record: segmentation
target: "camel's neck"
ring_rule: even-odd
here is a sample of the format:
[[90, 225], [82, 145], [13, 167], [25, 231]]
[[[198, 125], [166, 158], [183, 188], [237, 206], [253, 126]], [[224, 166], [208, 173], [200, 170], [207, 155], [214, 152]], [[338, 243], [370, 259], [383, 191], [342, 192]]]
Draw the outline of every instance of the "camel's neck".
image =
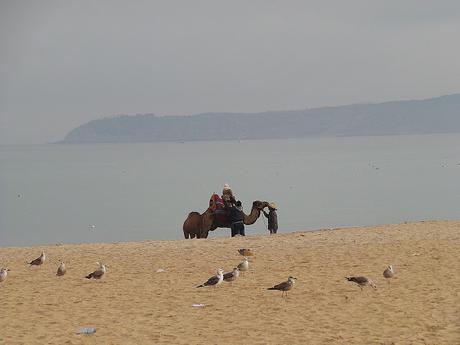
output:
[[260, 210], [254, 207], [251, 209], [251, 213], [248, 215], [244, 214], [244, 224], [246, 225], [250, 225], [254, 224], [259, 217], [260, 215]]
[[212, 211], [208, 208], [202, 215], [202, 228], [208, 230], [212, 228], [213, 224], [213, 216]]

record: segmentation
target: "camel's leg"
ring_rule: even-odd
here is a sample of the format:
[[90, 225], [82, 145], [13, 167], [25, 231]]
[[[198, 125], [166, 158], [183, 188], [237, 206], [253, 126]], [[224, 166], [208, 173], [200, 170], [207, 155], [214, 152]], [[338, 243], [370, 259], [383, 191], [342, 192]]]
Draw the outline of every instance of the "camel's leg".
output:
[[183, 231], [185, 239], [189, 239], [190, 237], [190, 233], [184, 229], [183, 230]]

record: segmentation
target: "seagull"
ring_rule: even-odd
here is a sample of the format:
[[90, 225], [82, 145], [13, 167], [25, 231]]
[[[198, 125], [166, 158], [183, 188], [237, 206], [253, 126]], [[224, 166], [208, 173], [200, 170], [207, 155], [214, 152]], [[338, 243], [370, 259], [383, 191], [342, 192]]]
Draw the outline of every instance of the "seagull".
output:
[[10, 270], [7, 268], [2, 268], [0, 271], [0, 282], [1, 282], [5, 281], [7, 277], [7, 272]]
[[362, 292], [364, 286], [370, 286], [375, 289], [376, 289], [376, 286], [373, 281], [363, 276], [353, 276], [349, 277], [345, 277], [347, 280], [355, 283], [358, 284]]
[[395, 272], [394, 271], [392, 265], [390, 265], [384, 270], [383, 275], [384, 277], [388, 279], [388, 283], [390, 284], [390, 278], [393, 278]]
[[93, 278], [94, 279], [100, 279], [103, 277], [107, 270], [106, 271], [106, 267], [104, 264], [97, 262], [95, 263], [100, 266], [99, 267], [99, 268], [85, 277], [85, 278], [89, 279]]
[[65, 263], [61, 261], [61, 262], [57, 270], [57, 271], [56, 275], [59, 276], [63, 276], [66, 272], [66, 268]]
[[278, 290], [283, 292], [282, 294], [282, 298], [286, 292], [286, 298], [287, 296], [287, 292], [293, 288], [295, 281], [297, 278], [290, 276], [287, 281], [285, 281], [272, 287], [267, 289], [268, 290]]
[[216, 286], [222, 283], [223, 279], [223, 270], [219, 268], [216, 275], [209, 278], [206, 282], [201, 285], [197, 286], [197, 288], [209, 286]]
[[92, 224], [91, 224], [88, 226], [90, 230], [94, 230], [96, 227], [96, 225]]
[[38, 266], [42, 265], [45, 261], [46, 257], [45, 258], [45, 254], [43, 250], [39, 258], [37, 258], [28, 263], [30, 264], [28, 265], [34, 265]]
[[239, 265], [238, 263], [237, 269], [238, 267], [239, 271], [243, 272], [248, 270], [249, 268], [249, 262], [247, 258], [245, 256], [244, 259]]
[[223, 280], [227, 282], [231, 282], [231, 283], [236, 280], [239, 276], [239, 268], [237, 267], [235, 267], [232, 272], [225, 273], [223, 276]]
[[239, 254], [245, 256], [252, 256], [254, 255], [252, 251], [250, 250], [252, 249], [238, 249]]
[[394, 271], [392, 265], [390, 265], [384, 270], [383, 275], [386, 278], [392, 278], [394, 275]]

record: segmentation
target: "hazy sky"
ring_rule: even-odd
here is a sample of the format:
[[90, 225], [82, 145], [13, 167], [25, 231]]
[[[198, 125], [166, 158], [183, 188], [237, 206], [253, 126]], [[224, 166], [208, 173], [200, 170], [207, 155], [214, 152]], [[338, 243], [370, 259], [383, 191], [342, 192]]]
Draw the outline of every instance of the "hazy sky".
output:
[[0, 1], [0, 144], [44, 143], [61, 139], [73, 127], [93, 119], [117, 114], [154, 113], [161, 115], [179, 115], [213, 111], [250, 112], [269, 110], [298, 109], [317, 106], [429, 97], [460, 92], [460, 1], [389, 0], [383, 1], [325, 1], [270, 1], [233, 0], [185, 1], [28, 1]]

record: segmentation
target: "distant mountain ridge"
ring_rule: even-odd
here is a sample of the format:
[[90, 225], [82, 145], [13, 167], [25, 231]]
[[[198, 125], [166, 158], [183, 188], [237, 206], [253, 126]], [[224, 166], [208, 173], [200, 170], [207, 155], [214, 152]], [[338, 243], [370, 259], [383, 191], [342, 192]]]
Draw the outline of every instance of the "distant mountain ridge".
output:
[[60, 143], [86, 143], [178, 141], [258, 139], [269, 139], [329, 136], [353, 136], [409, 134], [450, 133], [460, 132], [460, 93], [428, 99], [396, 101], [374, 104], [357, 104], [290, 111], [271, 111], [259, 113], [210, 113], [187, 116], [156, 116], [152, 114], [129, 115], [93, 120], [70, 131]]

